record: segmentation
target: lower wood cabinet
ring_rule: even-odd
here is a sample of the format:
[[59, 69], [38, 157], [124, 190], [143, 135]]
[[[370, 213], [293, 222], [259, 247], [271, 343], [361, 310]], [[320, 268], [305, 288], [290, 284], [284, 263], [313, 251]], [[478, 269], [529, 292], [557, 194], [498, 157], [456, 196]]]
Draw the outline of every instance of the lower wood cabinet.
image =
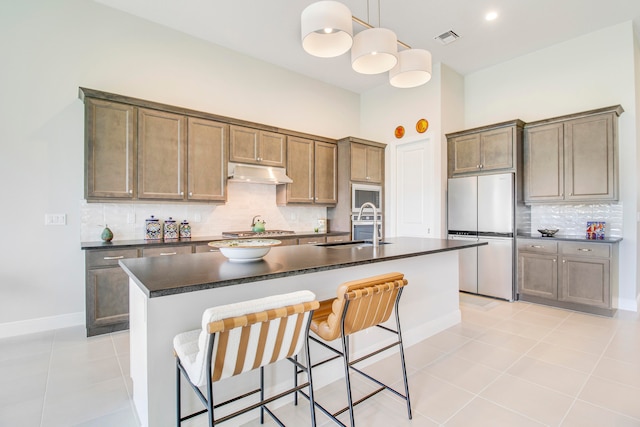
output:
[[599, 314], [612, 315], [614, 311], [612, 304], [612, 290], [617, 283], [618, 244], [612, 243], [601, 243], [518, 239], [518, 291], [520, 300], [542, 303]]
[[129, 325], [129, 277], [118, 265], [119, 259], [138, 258], [138, 249], [115, 249], [107, 250], [85, 251], [86, 267], [86, 323], [87, 337], [105, 333], [128, 329]]

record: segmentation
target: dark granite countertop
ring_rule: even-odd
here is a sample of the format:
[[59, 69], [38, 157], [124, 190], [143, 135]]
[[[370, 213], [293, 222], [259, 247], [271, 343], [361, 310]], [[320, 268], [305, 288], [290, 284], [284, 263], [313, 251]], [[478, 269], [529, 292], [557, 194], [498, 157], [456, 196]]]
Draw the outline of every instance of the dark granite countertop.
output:
[[553, 237], [542, 237], [540, 233], [518, 233], [517, 238], [537, 239], [544, 240], [571, 241], [583, 242], [594, 243], [617, 243], [621, 241], [623, 237], [615, 237], [607, 236], [602, 240], [597, 240], [587, 239], [586, 236], [574, 235], [573, 236], [567, 235], [557, 235]]
[[470, 241], [403, 237], [386, 239], [387, 244], [381, 245], [375, 252], [373, 247], [355, 248], [324, 247], [312, 245], [275, 247], [260, 261], [245, 263], [230, 262], [221, 253], [211, 252], [163, 257], [136, 258], [120, 260], [119, 264], [149, 298], [165, 296], [213, 288], [335, 269], [456, 250], [468, 247], [480, 246], [487, 244]]
[[[85, 250], [106, 249], [134, 247], [142, 247], [178, 245], [185, 245], [197, 243], [206, 243], [212, 241], [235, 239], [235, 238], [218, 235], [219, 236], [201, 236], [184, 239], [166, 240], [148, 240], [144, 239], [128, 240], [114, 240], [110, 242], [97, 241], [87, 242], [81, 242], [81, 249]], [[247, 239], [257, 238], [284, 239], [311, 237], [322, 236], [320, 237], [333, 236], [349, 235], [351, 232], [335, 231], [324, 233], [312, 233], [314, 232], [305, 233], [295, 232], [297, 233], [278, 236], [254, 237], [243, 237]]]

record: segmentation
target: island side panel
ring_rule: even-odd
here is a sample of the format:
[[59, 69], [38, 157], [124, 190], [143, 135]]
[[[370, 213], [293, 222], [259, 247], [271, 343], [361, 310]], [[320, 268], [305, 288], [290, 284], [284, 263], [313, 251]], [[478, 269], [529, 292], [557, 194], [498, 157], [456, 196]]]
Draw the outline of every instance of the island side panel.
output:
[[[304, 289], [312, 290], [319, 300], [333, 298], [340, 283], [373, 275], [396, 271], [404, 273], [409, 282], [404, 292], [400, 306], [400, 313], [404, 340], [407, 347], [460, 322], [458, 298], [458, 250], [421, 256], [274, 279], [169, 296], [147, 299], [134, 282], [130, 282], [132, 298], [130, 308], [132, 312], [131, 331], [131, 374], [134, 381], [134, 402], [143, 426], [172, 426], [175, 418], [175, 362], [172, 351], [172, 339], [178, 333], [199, 328], [203, 311], [209, 307]], [[315, 387], [319, 388], [342, 377], [343, 369], [340, 363], [326, 365], [322, 372], [314, 375]], [[379, 341], [371, 339], [377, 335], [362, 334], [354, 337], [352, 350], [357, 356]], [[226, 380], [219, 399], [247, 387], [247, 377], [242, 377]], [[275, 369], [280, 383], [268, 385], [273, 389], [281, 389], [286, 381], [290, 381], [290, 366], [284, 365]], [[192, 394], [185, 387], [186, 408], [199, 407]]]

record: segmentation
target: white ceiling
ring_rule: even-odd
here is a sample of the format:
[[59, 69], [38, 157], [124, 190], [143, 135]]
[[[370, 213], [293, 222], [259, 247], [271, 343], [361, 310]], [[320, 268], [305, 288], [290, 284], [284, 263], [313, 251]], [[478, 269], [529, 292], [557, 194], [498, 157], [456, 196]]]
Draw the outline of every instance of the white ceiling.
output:
[[[640, 21], [640, 0], [369, 0], [369, 11], [366, 0], [342, 0], [351, 10], [353, 15], [378, 27], [378, 3], [380, 7], [381, 26], [394, 30], [400, 40], [413, 47], [426, 49], [432, 52], [434, 63], [441, 62], [464, 75], [501, 62], [622, 22], [633, 20], [637, 28]], [[106, 5], [316, 79], [359, 93], [380, 85], [387, 84], [387, 73], [373, 76], [361, 75], [352, 70], [348, 53], [337, 58], [323, 59], [306, 54], [300, 45], [300, 13], [315, 0], [94, 0]], [[461, 38], [445, 47], [433, 38], [448, 30], [454, 30]], [[500, 14], [495, 21], [487, 22], [483, 16], [492, 9]], [[354, 32], [364, 29], [354, 23]]]

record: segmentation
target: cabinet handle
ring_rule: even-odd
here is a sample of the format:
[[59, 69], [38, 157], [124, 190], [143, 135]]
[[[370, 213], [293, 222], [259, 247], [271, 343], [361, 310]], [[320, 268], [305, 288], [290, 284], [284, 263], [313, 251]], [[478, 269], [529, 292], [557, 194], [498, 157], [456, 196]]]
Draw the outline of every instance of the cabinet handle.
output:
[[563, 259], [562, 262], [563, 264], [566, 263], [566, 260]]
[[544, 246], [542, 245], [530, 245], [531, 248], [535, 248], [539, 249], [540, 248], [544, 248]]
[[480, 163], [479, 168], [482, 169], [483, 167], [482, 163], [481, 165]]
[[578, 251], [585, 252], [591, 252], [592, 250], [593, 249], [585, 248], [578, 248]]
[[193, 194], [192, 192], [189, 192], [189, 195], [190, 197], [194, 195]]
[[316, 244], [319, 242], [315, 241], [311, 241], [307, 242], [307, 244]]
[[133, 194], [133, 190], [131, 188], [128, 192], [129, 194]]
[[162, 256], [176, 255], [178, 253], [176, 252], [164, 252], [159, 254]]
[[[553, 259], [553, 263], [556, 263], [558, 261], [555, 259]], [[564, 262], [564, 261], [563, 260], [563, 262]]]
[[106, 256], [102, 259], [107, 260], [115, 260], [122, 259], [125, 257], [123, 256]]
[[182, 190], [180, 193], [180, 196], [184, 196], [184, 192]]

